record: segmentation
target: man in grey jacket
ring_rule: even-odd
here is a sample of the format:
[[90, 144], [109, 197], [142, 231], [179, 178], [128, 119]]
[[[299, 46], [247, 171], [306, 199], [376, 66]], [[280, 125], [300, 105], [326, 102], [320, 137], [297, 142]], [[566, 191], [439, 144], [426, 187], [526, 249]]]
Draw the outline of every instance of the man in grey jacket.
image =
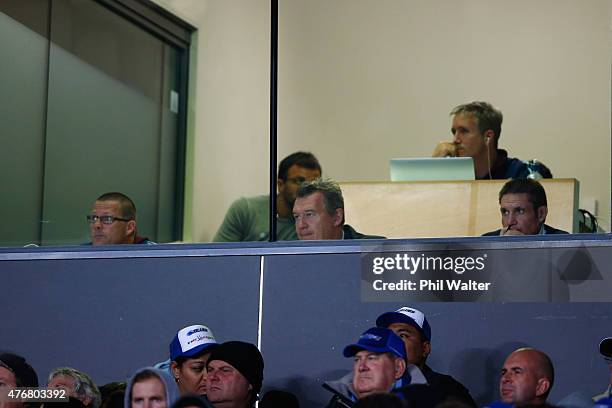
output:
[[410, 375], [412, 384], [425, 384], [426, 380], [420, 370], [415, 366], [406, 362], [406, 354], [404, 345], [401, 339], [390, 329], [375, 327], [364, 332], [356, 343], [344, 347], [343, 355], [348, 358], [353, 357], [353, 372], [337, 381], [328, 382], [323, 386], [334, 394], [334, 396], [327, 407], [337, 407], [346, 406], [366, 396], [376, 393], [389, 392], [405, 385], [401, 380], [407, 370]]

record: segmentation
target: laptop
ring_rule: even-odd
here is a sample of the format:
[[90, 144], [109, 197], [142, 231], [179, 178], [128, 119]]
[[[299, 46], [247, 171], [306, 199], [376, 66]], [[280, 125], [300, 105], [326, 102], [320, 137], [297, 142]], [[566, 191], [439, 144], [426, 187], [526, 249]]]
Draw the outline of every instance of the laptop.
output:
[[475, 180], [475, 174], [473, 160], [471, 157], [444, 157], [442, 158], [394, 158], [390, 160], [390, 175], [391, 181], [437, 181], [460, 180]]

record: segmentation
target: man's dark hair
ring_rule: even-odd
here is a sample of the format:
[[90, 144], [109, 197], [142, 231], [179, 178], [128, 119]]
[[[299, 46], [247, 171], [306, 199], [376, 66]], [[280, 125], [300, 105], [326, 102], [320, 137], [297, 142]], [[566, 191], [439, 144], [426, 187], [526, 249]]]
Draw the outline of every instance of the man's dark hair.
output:
[[136, 219], [136, 208], [133, 202], [129, 197], [124, 194], [117, 192], [111, 192], [100, 195], [95, 201], [103, 201], [101, 202], [111, 201], [118, 202], [120, 207], [121, 217], [131, 220]]
[[292, 154], [286, 157], [280, 162], [279, 166], [278, 175], [278, 179], [286, 180], [289, 168], [295, 165], [312, 170], [317, 170], [322, 173], [321, 167], [316, 157], [312, 153], [308, 152], [303, 152], [299, 151]]
[[499, 200], [500, 204], [504, 195], [509, 194], [519, 194], [523, 193], [527, 194], [529, 200], [533, 206], [534, 211], [543, 206], [547, 206], [547, 200], [545, 191], [542, 185], [538, 181], [531, 179], [512, 179], [505, 183], [499, 193]]
[[354, 408], [378, 408], [382, 407], [393, 408], [408, 408], [408, 405], [398, 396], [394, 394], [388, 393], [375, 393], [364, 397], [358, 400], [354, 406]]
[[[329, 179], [318, 178], [312, 181], [302, 183], [298, 189], [296, 197], [301, 198], [309, 196], [317, 192], [321, 192], [324, 198], [326, 211], [329, 215], [333, 215], [338, 208], [344, 209], [344, 202], [341, 189], [338, 183]], [[341, 222], [344, 223], [344, 218]]]
[[451, 111], [450, 115], [454, 116], [459, 114], [466, 115], [473, 115], [478, 121], [479, 131], [484, 134], [484, 132], [490, 129], [494, 132], [495, 136], [494, 140], [497, 143], [501, 133], [501, 127], [503, 120], [503, 115], [501, 111], [489, 103], [482, 101], [475, 101], [469, 103], [460, 105], [456, 107]]

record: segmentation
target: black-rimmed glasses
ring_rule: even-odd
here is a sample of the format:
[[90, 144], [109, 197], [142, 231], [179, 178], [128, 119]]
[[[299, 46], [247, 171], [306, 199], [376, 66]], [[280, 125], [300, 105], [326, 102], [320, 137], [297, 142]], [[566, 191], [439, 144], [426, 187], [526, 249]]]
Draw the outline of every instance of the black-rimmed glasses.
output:
[[90, 214], [86, 216], [88, 223], [93, 224], [100, 220], [102, 224], [107, 224], [107, 225], [111, 224], [115, 221], [122, 221], [127, 222], [131, 220], [129, 219], [122, 218], [118, 217], [115, 217], [111, 215], [102, 215], [100, 216], [96, 215]]

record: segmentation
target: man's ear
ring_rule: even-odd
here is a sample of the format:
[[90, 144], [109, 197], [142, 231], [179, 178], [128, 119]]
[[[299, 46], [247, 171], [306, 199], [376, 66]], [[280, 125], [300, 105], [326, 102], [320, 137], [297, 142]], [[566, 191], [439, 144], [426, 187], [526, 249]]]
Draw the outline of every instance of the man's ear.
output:
[[336, 208], [333, 217], [333, 225], [337, 227], [341, 226], [343, 224], [344, 216], [344, 209], [340, 208]]
[[544, 223], [547, 216], [547, 206], [543, 205], [544, 206], [540, 206], [537, 210], [537, 214], [538, 220], [540, 223]]
[[537, 397], [541, 397], [547, 393], [550, 388], [550, 381], [546, 378], [539, 378], [536, 387], [536, 395]]
[[485, 142], [485, 144], [489, 145], [490, 144], [494, 142], [495, 138], [495, 134], [493, 130], [491, 129], [489, 129], [484, 132]]
[[277, 189], [279, 192], [283, 191], [285, 185], [285, 181], [282, 179], [278, 178], [277, 181]]
[[402, 377], [406, 369], [406, 362], [404, 359], [400, 358], [396, 358], [395, 361], [395, 376], [394, 376], [396, 380]]
[[135, 235], [136, 229], [136, 222], [135, 220], [131, 220], [127, 222], [126, 231], [126, 236], [130, 236]]

